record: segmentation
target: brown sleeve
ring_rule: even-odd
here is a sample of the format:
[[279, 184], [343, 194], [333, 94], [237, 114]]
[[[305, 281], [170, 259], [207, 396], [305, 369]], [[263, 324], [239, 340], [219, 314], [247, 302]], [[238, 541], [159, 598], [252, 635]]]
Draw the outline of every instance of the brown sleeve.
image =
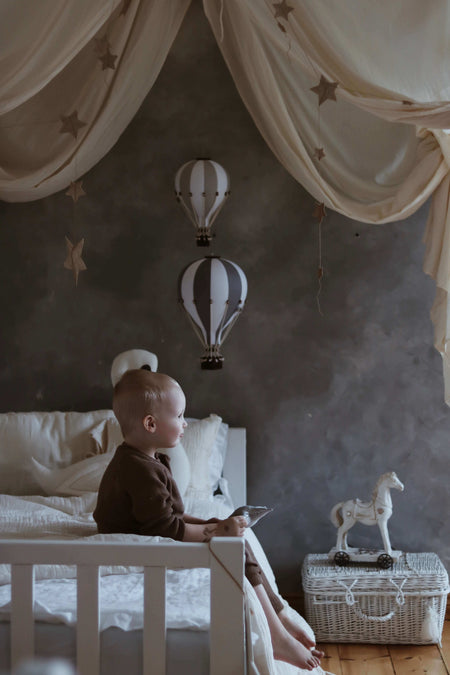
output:
[[183, 513], [175, 509], [170, 480], [164, 467], [152, 462], [144, 461], [136, 461], [129, 464], [125, 473], [121, 478], [131, 499], [131, 507], [133, 516], [139, 525], [139, 534], [146, 535], [157, 535], [182, 540], [184, 536], [185, 526], [183, 519]]

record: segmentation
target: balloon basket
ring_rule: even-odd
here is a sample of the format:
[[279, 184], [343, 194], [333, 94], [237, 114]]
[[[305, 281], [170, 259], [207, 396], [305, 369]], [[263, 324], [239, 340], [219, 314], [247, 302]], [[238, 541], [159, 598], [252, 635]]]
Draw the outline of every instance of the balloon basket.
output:
[[201, 359], [201, 369], [208, 370], [215, 370], [222, 369], [223, 365], [223, 357], [205, 357]]
[[197, 235], [196, 240], [197, 246], [204, 247], [210, 246], [210, 242], [212, 238], [211, 235], [207, 234], [201, 234]]

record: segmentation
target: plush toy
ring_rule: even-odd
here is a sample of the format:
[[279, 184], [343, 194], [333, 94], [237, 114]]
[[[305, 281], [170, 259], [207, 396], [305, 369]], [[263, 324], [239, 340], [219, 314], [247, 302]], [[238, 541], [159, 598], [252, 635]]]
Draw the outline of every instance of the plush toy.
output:
[[156, 355], [148, 351], [141, 349], [132, 349], [118, 354], [113, 361], [111, 369], [111, 379], [113, 388], [127, 370], [145, 368], [154, 372], [156, 372], [158, 367], [158, 359]]

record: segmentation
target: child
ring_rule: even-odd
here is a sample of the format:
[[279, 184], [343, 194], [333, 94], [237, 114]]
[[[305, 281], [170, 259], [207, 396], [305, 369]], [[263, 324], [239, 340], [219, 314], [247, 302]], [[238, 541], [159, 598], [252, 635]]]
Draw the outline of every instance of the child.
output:
[[[99, 489], [97, 505], [93, 515], [100, 533], [135, 533], [143, 535], [158, 535], [189, 542], [207, 542], [214, 536], [243, 536], [246, 524], [245, 518], [240, 516], [219, 520], [215, 518], [205, 521], [186, 514], [178, 489], [172, 477], [168, 456], [156, 452], [160, 448], [174, 447], [181, 439], [187, 424], [184, 418], [185, 397], [179, 384], [169, 376], [141, 369], [127, 371], [114, 388], [113, 409], [121, 427], [124, 441], [117, 449], [103, 476]], [[280, 599], [275, 595], [246, 541], [245, 552], [245, 574], [254, 588], [267, 618], [272, 640], [274, 658], [308, 670], [319, 665], [322, 654], [306, 634], [292, 622], [284, 612]]]

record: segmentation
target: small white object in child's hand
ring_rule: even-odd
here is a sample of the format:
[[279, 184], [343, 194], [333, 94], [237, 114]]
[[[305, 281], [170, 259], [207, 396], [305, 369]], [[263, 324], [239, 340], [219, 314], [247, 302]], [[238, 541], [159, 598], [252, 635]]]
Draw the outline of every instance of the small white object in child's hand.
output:
[[247, 521], [247, 527], [252, 527], [263, 517], [274, 510], [264, 506], [257, 506], [243, 505], [245, 506], [238, 507], [229, 517], [238, 516], [244, 516]]

